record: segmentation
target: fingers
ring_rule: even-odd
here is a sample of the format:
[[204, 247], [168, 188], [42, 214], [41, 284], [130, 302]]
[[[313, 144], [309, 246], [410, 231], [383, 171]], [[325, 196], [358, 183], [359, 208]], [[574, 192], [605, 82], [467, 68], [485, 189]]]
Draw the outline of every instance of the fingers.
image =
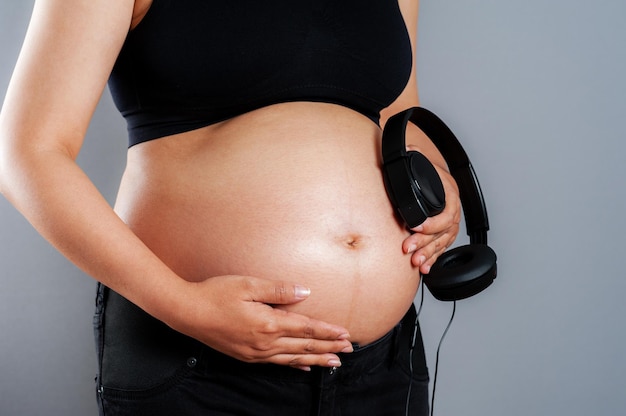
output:
[[267, 339], [272, 340], [271, 349], [261, 344], [259, 349], [274, 352], [278, 351], [290, 354], [316, 354], [346, 352], [352, 352], [352, 345], [349, 339], [350, 335], [347, 330], [339, 326], [312, 319], [302, 315], [277, 309], [272, 309], [271, 317], [266, 318], [265, 322], [256, 338], [260, 340]]
[[[446, 207], [443, 212], [436, 216], [428, 218], [424, 223], [412, 229], [414, 233], [404, 240], [402, 247], [404, 252], [411, 255], [411, 261], [414, 266], [419, 267], [421, 274], [428, 274], [430, 269], [437, 259], [455, 240], [459, 230], [461, 211], [460, 201], [458, 197], [458, 192], [453, 191], [457, 188], [444, 180], [444, 186], [446, 189]], [[441, 179], [446, 178], [445, 175]]]
[[[293, 338], [301, 338], [306, 340], [343, 341], [343, 345], [351, 345], [349, 342], [350, 335], [346, 329], [340, 326], [317, 320], [312, 319], [302, 315], [277, 309], [274, 309], [273, 312], [281, 324], [282, 335]], [[335, 351], [333, 350], [325, 350], [328, 351]]]
[[[280, 316], [275, 315], [273, 320], [267, 322], [269, 332], [273, 332], [274, 328], [279, 326], [285, 335], [310, 339], [333, 340], [339, 339], [344, 340], [349, 338], [349, 332], [343, 327], [320, 321], [314, 320], [304, 316], [272, 308], [273, 314], [285, 314], [287, 319]], [[273, 305], [285, 305], [299, 302], [307, 298], [310, 294], [310, 289], [296, 284], [271, 280], [247, 278], [246, 283], [249, 290], [249, 300], [260, 304]]]
[[349, 353], [353, 352], [353, 347], [348, 341], [331, 341], [309, 340], [290, 338], [284, 338], [274, 343], [274, 347], [269, 350], [253, 350], [249, 351], [249, 355], [242, 360], [249, 362], [264, 362], [290, 366], [298, 368], [315, 366], [328, 367], [340, 367], [342, 364], [338, 353]]
[[[454, 236], [447, 233], [442, 233], [435, 235], [415, 235], [408, 238], [403, 244], [405, 252], [411, 255], [411, 262], [415, 267], [419, 267], [422, 274], [428, 274], [432, 266], [440, 255], [444, 253], [454, 240]], [[420, 247], [419, 249], [414, 247]]]
[[298, 302], [311, 293], [307, 288], [287, 282], [253, 278], [246, 278], [249, 294], [249, 305], [256, 311], [254, 321], [249, 323], [248, 330], [252, 336], [241, 348], [239, 359], [249, 362], [268, 362], [305, 369], [313, 365], [326, 367], [341, 366], [340, 360], [336, 353], [348, 353], [353, 351], [348, 330], [341, 326], [313, 319], [303, 315], [283, 310], [274, 306]]
[[260, 325], [253, 338], [237, 358], [247, 362], [266, 362], [290, 366], [304, 370], [308, 370], [312, 366], [335, 367], [341, 366], [341, 362], [337, 353], [352, 353], [353, 348], [346, 330], [340, 327], [311, 319], [305, 316], [272, 308], [271, 316], [264, 318], [264, 324]]
[[298, 355], [296, 354], [280, 354], [272, 357], [268, 362], [275, 364], [290, 366], [305, 371], [310, 371], [312, 366], [329, 367], [339, 367], [343, 364], [338, 356], [331, 354], [318, 355], [310, 354], [309, 355], [303, 354]]

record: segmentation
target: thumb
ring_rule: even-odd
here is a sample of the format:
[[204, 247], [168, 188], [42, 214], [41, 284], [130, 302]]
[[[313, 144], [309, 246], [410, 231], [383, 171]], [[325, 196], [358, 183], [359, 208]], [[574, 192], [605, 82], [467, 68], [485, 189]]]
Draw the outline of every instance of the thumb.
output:
[[251, 292], [252, 300], [268, 304], [290, 304], [299, 302], [309, 297], [311, 292], [309, 288], [297, 284], [280, 281], [276, 281], [261, 279], [255, 282], [256, 283], [252, 289], [253, 293]]

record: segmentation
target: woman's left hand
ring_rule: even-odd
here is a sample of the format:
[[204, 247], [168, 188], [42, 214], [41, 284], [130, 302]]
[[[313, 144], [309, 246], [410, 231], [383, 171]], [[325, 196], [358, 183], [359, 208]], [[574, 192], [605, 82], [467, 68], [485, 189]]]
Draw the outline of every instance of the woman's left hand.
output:
[[439, 214], [429, 218], [417, 227], [410, 229], [414, 233], [404, 240], [402, 246], [404, 252], [411, 255], [411, 262], [415, 267], [419, 267], [420, 273], [424, 274], [428, 274], [432, 266], [440, 255], [444, 253], [447, 249], [454, 241], [459, 231], [459, 226], [461, 215], [461, 206], [458, 187], [451, 175], [445, 170], [435, 166], [442, 181], [445, 193], [446, 202], [445, 209]]

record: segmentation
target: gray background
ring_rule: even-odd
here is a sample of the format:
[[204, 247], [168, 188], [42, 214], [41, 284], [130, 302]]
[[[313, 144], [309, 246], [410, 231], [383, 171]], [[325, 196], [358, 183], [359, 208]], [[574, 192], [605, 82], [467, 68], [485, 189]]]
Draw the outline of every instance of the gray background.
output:
[[[437, 415], [617, 415], [626, 412], [624, 385], [626, 340], [622, 319], [626, 314], [626, 281], [622, 267], [626, 198], [624, 190], [626, 142], [622, 134], [626, 92], [626, 3], [622, 0], [431, 1], [423, 0], [421, 14], [419, 79], [423, 104], [442, 115], [461, 138], [476, 168], [487, 200], [491, 223], [490, 242], [499, 255], [499, 276], [495, 284], [481, 295], [458, 303], [456, 319], [443, 344], [435, 410]], [[91, 324], [94, 283], [52, 250], [5, 200], [0, 198], [0, 414], [4, 416], [33, 415], [95, 415], [93, 384], [95, 368]], [[125, 159], [125, 126], [105, 93], [79, 160], [109, 201], [113, 200]], [[32, 0], [0, 0], [0, 96], [4, 94], [32, 6]], [[422, 320], [431, 371], [434, 367], [435, 349], [452, 310], [449, 303], [436, 302], [427, 294]]]

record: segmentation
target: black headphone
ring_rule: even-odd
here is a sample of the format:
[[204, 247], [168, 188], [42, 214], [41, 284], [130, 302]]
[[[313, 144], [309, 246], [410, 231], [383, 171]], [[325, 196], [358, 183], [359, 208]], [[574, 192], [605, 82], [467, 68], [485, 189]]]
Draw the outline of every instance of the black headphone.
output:
[[409, 120], [428, 136], [442, 154], [454, 179], [458, 185], [470, 244], [452, 249], [440, 256], [432, 267], [429, 274], [423, 276], [424, 283], [435, 298], [444, 301], [453, 301], [468, 298], [480, 292], [489, 286], [497, 276], [496, 254], [487, 244], [488, 218], [484, 199], [475, 172], [463, 147], [455, 136], [442, 120], [433, 113], [421, 107], [413, 107], [391, 117], [385, 125], [382, 138], [383, 172], [385, 187], [390, 200], [397, 211], [409, 228], [414, 228], [431, 216], [439, 214], [445, 208], [445, 195], [440, 178], [432, 164], [421, 153], [414, 151], [406, 151], [405, 132]]

